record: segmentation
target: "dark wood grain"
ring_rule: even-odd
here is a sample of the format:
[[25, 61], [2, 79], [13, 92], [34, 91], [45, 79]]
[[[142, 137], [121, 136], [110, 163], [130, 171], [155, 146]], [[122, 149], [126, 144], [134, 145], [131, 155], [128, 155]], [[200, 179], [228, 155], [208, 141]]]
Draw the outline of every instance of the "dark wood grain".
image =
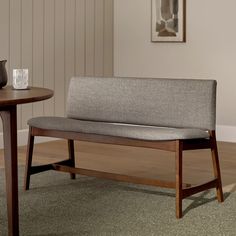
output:
[[65, 139], [79, 140], [82, 141], [92, 142], [108, 144], [121, 145], [130, 146], [143, 147], [156, 149], [175, 152], [175, 141], [171, 140], [172, 141], [147, 141], [128, 138], [119, 137], [102, 135], [91, 134], [74, 132], [68, 132], [56, 130], [51, 130], [41, 129], [34, 127], [32, 127], [32, 131], [31, 131], [33, 136], [40, 136], [53, 137]]
[[34, 87], [30, 87], [29, 89], [21, 90], [16, 90], [11, 87], [12, 86], [8, 86], [6, 87], [1, 89], [0, 92], [0, 106], [4, 106], [21, 104], [35, 102], [45, 100], [51, 98], [53, 95], [53, 91], [49, 89]]
[[[6, 180], [7, 201], [8, 219], [8, 236], [19, 236], [19, 223], [18, 200], [18, 185], [17, 162], [17, 115], [16, 108], [18, 104], [22, 104], [26, 103], [35, 102], [47, 99], [53, 96], [53, 91], [48, 89], [32, 87], [26, 90], [15, 90], [8, 86], [0, 90], [0, 114], [2, 119], [3, 125], [4, 149]], [[28, 159], [28, 168], [27, 174], [30, 169], [32, 159]], [[29, 184], [29, 175], [25, 182], [25, 189]], [[29, 148], [28, 153], [32, 152], [33, 148], [33, 143]], [[35, 137], [31, 137], [32, 140]]]
[[[37, 172], [44, 171], [51, 169], [64, 172], [68, 172], [72, 174], [79, 174], [108, 179], [129, 182], [140, 184], [150, 185], [173, 188], [176, 188], [176, 216], [178, 219], [182, 217], [182, 203], [183, 199], [196, 193], [212, 188], [216, 188], [218, 199], [221, 203], [223, 200], [223, 196], [218, 155], [215, 135], [215, 131], [209, 131], [210, 138], [201, 139], [179, 140], [155, 141], [140, 140], [120, 137], [83, 133], [41, 129], [32, 126], [30, 130], [32, 136], [45, 136], [61, 138], [71, 140], [85, 141], [99, 143], [140, 147], [164, 150], [168, 151], [175, 152], [175, 162], [176, 166], [175, 170], [176, 176], [175, 182], [168, 182], [160, 180], [145, 178], [141, 178], [134, 176], [122, 175], [118, 174], [78, 168], [71, 167], [71, 164], [66, 163], [63, 166], [61, 163], [57, 163], [41, 166], [31, 167], [31, 169]], [[212, 149], [212, 157], [215, 176], [215, 179], [196, 186], [192, 186], [189, 184], [183, 184], [183, 150], [194, 150], [197, 149]], [[69, 141], [69, 156], [72, 156], [72, 160], [74, 160], [74, 145], [72, 149], [72, 141]], [[26, 174], [30, 174], [30, 172]]]
[[5, 111], [0, 111], [1, 119], [2, 117], [3, 127], [4, 151], [5, 166], [6, 184], [7, 201], [8, 223], [8, 236], [16, 236], [19, 234], [18, 203], [18, 185], [17, 162], [17, 134], [16, 111], [16, 106], [10, 106], [12, 107], [7, 107]]
[[[124, 175], [112, 173], [105, 172], [93, 170], [78, 168], [73, 168], [68, 166], [64, 166], [59, 164], [52, 164], [54, 170], [71, 173], [74, 173], [87, 176], [92, 176], [92, 177], [108, 179], [117, 181], [126, 182], [131, 182], [137, 184], [149, 185], [153, 186], [157, 186], [165, 188], [174, 188], [176, 187], [175, 182], [164, 181], [155, 179], [141, 178], [134, 176]], [[187, 183], [186, 185], [183, 186], [187, 186]]]
[[183, 199], [202, 191], [213, 188], [217, 186], [218, 186], [218, 179], [213, 179], [215, 180], [212, 180], [208, 182], [201, 185], [198, 185], [196, 186], [183, 189], [182, 199], [183, 197]]
[[182, 202], [183, 196], [182, 190], [183, 192], [182, 184], [183, 180], [182, 165], [183, 165], [182, 158], [183, 147], [183, 143], [181, 140], [177, 140], [176, 143], [175, 163], [176, 163], [175, 167], [176, 169], [175, 174], [176, 172], [176, 218], [178, 218], [178, 219], [182, 217]]
[[[75, 159], [74, 144], [74, 140], [68, 140], [68, 150], [70, 165], [71, 167], [75, 167]], [[76, 178], [75, 173], [70, 173], [71, 179], [75, 179]]]
[[34, 136], [31, 135], [31, 131], [29, 131], [28, 140], [27, 150], [26, 155], [26, 162], [27, 164], [25, 168], [25, 176], [24, 189], [27, 190], [29, 189], [30, 175], [30, 170], [32, 163], [32, 159], [34, 144]]
[[220, 166], [218, 154], [218, 150], [217, 145], [215, 131], [211, 131], [210, 133], [211, 141], [211, 148], [212, 158], [214, 174], [215, 178], [219, 181], [217, 181], [216, 189], [217, 193], [217, 197], [219, 202], [223, 202], [224, 200], [222, 188], [221, 174], [220, 170]]

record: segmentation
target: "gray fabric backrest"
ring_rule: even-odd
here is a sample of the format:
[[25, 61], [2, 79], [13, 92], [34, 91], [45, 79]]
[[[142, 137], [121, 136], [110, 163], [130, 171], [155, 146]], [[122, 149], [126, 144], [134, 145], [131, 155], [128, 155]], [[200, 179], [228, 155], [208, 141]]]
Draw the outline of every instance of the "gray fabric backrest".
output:
[[216, 106], [216, 80], [173, 79], [131, 78], [105, 78], [83, 77], [76, 77], [71, 79], [68, 96], [67, 107], [67, 117], [76, 119], [98, 121], [135, 124], [149, 125], [167, 127], [189, 127], [210, 130], [215, 130]]

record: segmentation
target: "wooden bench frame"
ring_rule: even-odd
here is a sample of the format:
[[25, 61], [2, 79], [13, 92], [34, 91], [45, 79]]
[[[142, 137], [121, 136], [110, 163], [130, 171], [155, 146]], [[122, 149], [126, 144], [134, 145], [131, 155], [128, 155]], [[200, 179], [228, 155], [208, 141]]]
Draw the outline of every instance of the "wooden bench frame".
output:
[[[173, 141], [145, 141], [127, 138], [82, 133], [40, 129], [33, 127], [29, 127], [29, 133], [25, 177], [25, 182], [24, 189], [28, 191], [30, 182], [30, 176], [34, 174], [49, 170], [55, 170], [70, 173], [72, 179], [75, 179], [75, 174], [78, 174], [100, 178], [104, 178], [108, 179], [147, 185], [157, 186], [176, 189], [176, 218], [182, 218], [182, 200], [192, 195], [205, 190], [213, 188], [216, 188], [218, 201], [223, 202], [224, 200], [223, 195], [219, 161], [215, 131], [208, 131], [211, 138], [207, 139], [171, 140]], [[175, 152], [175, 162], [176, 182], [168, 182], [160, 180], [151, 179], [110, 173], [92, 170], [77, 168], [75, 168], [74, 140], [93, 142], [97, 143], [114, 144], [119, 145], [143, 147], [163, 150]], [[183, 169], [182, 165], [183, 151], [188, 150], [194, 150], [196, 149], [211, 149], [214, 174], [215, 178], [209, 182], [196, 186], [192, 186], [187, 184], [183, 184]], [[68, 140], [69, 159], [56, 163], [38, 166], [32, 166], [32, 159], [34, 143], [34, 136], [43, 136], [60, 138]]]

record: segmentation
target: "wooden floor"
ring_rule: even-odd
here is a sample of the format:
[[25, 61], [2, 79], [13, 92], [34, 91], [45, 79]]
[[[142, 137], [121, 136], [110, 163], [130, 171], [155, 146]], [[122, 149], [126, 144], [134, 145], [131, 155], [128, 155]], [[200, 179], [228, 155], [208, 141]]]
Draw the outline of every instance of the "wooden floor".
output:
[[[130, 147], [113, 145], [99, 144], [84, 142], [75, 142], [76, 156], [76, 166], [80, 166], [81, 168], [85, 168], [117, 173], [125, 174], [143, 177], [156, 178], [166, 180], [174, 180], [174, 154], [169, 152], [143, 148]], [[212, 165], [210, 153], [210, 150], [201, 150], [199, 151], [188, 151], [184, 152], [184, 182], [186, 183], [197, 184], [208, 180], [213, 176]], [[236, 191], [236, 143], [231, 143], [219, 142], [218, 144], [224, 191]], [[58, 161], [67, 158], [67, 142], [62, 140], [40, 144], [36, 144], [35, 147], [33, 159], [33, 164], [43, 164]], [[19, 165], [24, 166], [25, 164], [25, 155], [26, 147], [20, 147], [18, 153]], [[4, 167], [3, 150], [0, 150], [0, 167]]]

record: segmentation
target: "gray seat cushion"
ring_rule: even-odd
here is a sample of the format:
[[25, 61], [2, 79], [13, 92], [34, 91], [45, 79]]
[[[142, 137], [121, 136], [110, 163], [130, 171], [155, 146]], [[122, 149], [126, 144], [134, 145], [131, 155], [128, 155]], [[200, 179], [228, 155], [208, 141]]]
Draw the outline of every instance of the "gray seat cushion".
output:
[[200, 129], [215, 130], [216, 98], [216, 81], [212, 80], [172, 79], [136, 78], [107, 78], [85, 77], [73, 77], [70, 82], [67, 104], [67, 117], [72, 119], [100, 121], [103, 122], [132, 124], [152, 126], [171, 127], [175, 128], [179, 127], [183, 128], [187, 127]]
[[50, 130], [57, 130], [62, 131], [75, 132], [95, 134], [113, 136], [123, 137], [142, 140], [158, 141], [165, 140], [190, 139], [205, 138], [210, 138], [207, 132], [203, 130], [191, 128], [171, 128], [151, 126], [147, 126], [115, 123], [101, 122], [78, 120], [74, 119], [59, 117], [36, 117], [38, 118], [33, 118], [28, 121], [28, 124], [33, 127]]

